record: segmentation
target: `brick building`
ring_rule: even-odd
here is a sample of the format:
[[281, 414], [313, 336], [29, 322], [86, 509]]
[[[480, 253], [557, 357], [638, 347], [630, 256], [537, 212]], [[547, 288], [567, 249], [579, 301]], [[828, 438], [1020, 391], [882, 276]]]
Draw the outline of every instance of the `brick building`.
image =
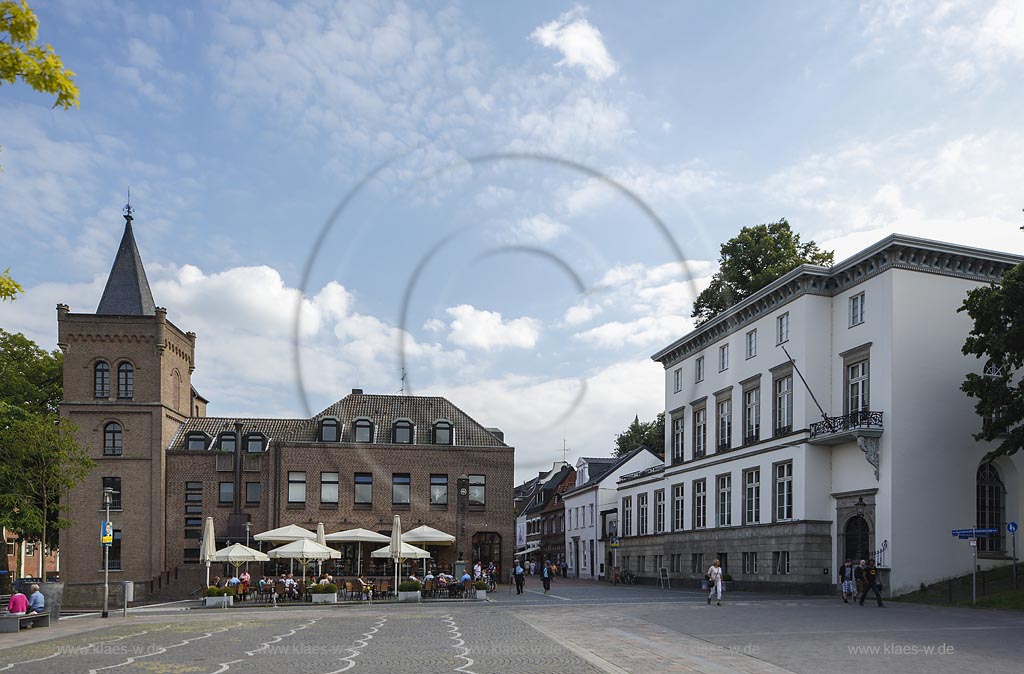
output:
[[[61, 533], [61, 569], [67, 603], [97, 604], [102, 595], [102, 550], [97, 537], [105, 485], [116, 490], [111, 516], [116, 533], [111, 552], [111, 582], [136, 581], [136, 599], [154, 595], [175, 577], [198, 578], [198, 550], [204, 518], [213, 516], [219, 546], [271, 528], [294, 523], [314, 530], [321, 521], [328, 532], [358, 527], [389, 533], [394, 513], [401, 515], [404, 528], [427, 524], [457, 536], [454, 547], [433, 549], [443, 561], [480, 558], [508, 565], [513, 555], [513, 450], [497, 429], [486, 429], [443, 397], [368, 395], [358, 389], [310, 419], [207, 418], [207, 402], [190, 384], [196, 361], [196, 334], [181, 330], [167, 319], [167, 310], [155, 305], [132, 231], [132, 217], [128, 211], [124, 234], [96, 314], [72, 313], [67, 305], [58, 305], [58, 343], [65, 356], [63, 416], [78, 424], [78, 439], [98, 465], [67, 498], [79, 524]], [[345, 548], [343, 568], [355, 549]]]

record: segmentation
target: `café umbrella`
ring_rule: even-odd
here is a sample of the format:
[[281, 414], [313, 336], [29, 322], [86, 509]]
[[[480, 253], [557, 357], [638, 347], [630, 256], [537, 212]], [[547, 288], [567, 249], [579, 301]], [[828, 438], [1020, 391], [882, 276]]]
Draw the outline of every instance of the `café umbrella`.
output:
[[[315, 533], [302, 527], [292, 524], [257, 534], [252, 538], [257, 541], [278, 544], [288, 543], [304, 539], [315, 539], [316, 535]], [[292, 571], [291, 562], [288, 570]]]
[[298, 560], [303, 566], [303, 583], [306, 578], [306, 565], [309, 561], [336, 558], [340, 557], [340, 552], [309, 539], [300, 539], [269, 551], [268, 556], [273, 559], [283, 559]]
[[398, 565], [401, 560], [410, 559], [425, 559], [431, 556], [427, 550], [402, 542], [400, 546], [396, 548], [390, 544], [371, 553], [371, 557], [376, 558], [381, 558], [394, 559], [396, 566], [395, 574], [397, 591]]
[[236, 543], [213, 553], [212, 561], [231, 563], [235, 568], [235, 575], [237, 575], [239, 566], [249, 562], [262, 562], [269, 561], [269, 556], [265, 553], [248, 547], [240, 543]]
[[[402, 537], [403, 542], [416, 544], [445, 545], [451, 545], [455, 543], [456, 538], [452, 535], [436, 529], [427, 525], [422, 525], [404, 533]], [[424, 576], [426, 573], [426, 558], [424, 558], [423, 567]]]
[[216, 547], [213, 517], [207, 517], [204, 525], [203, 536], [200, 547], [200, 561], [205, 563], [206, 571], [206, 586], [209, 586], [210, 566], [212, 559], [216, 552]]
[[358, 551], [357, 575], [361, 575], [361, 565], [362, 543], [366, 542], [373, 543], [385, 543], [390, 541], [390, 537], [379, 533], [362, 528], [356, 528], [332, 533], [325, 536], [325, 541], [331, 542], [358, 543]]

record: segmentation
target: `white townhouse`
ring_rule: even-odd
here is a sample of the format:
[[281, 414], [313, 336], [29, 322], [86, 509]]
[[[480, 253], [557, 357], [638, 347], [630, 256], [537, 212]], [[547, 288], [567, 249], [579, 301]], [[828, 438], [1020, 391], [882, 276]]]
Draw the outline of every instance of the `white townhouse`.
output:
[[971, 571], [969, 544], [951, 536], [951, 530], [975, 526], [998, 528], [1000, 535], [979, 541], [979, 557], [986, 566], [1009, 562], [1006, 522], [1024, 520], [1021, 496], [1024, 456], [1003, 457], [988, 465], [981, 460], [991, 447], [971, 437], [983, 424], [960, 386], [967, 372], [989, 372], [989, 365], [960, 352], [973, 323], [966, 314], [957, 312], [968, 290], [996, 281], [1024, 257], [893, 234], [830, 268], [802, 265], [651, 356], [665, 367], [666, 445], [662, 472], [642, 471], [618, 480], [622, 565], [650, 578], [664, 566], [672, 579], [699, 579], [716, 556], [743, 588], [783, 584], [807, 591], [829, 591], [837, 581], [837, 569], [845, 558], [877, 558], [888, 594], [901, 594], [929, 582]]
[[663, 466], [662, 459], [647, 447], [641, 447], [621, 457], [581, 458], [576, 462], [576, 486], [564, 493], [566, 550], [569, 574], [575, 577], [599, 580], [606, 578], [615, 564], [615, 551], [609, 544], [612, 536], [617, 536], [618, 507], [617, 482], [625, 474]]

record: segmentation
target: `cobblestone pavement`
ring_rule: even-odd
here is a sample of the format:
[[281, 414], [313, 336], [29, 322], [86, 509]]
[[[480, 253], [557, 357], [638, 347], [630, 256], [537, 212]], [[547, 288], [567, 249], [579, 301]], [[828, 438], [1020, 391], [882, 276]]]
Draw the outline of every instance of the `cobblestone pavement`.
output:
[[143, 609], [123, 618], [82, 617], [16, 635], [0, 634], [0, 673], [217, 674], [383, 672], [431, 672], [531, 674], [703, 672], [707, 674], [794, 672], [812, 674], [841, 671], [959, 673], [969, 669], [994, 673], [1022, 671], [1017, 645], [1024, 634], [1024, 615], [1009, 612], [939, 608], [892, 603], [885, 608], [846, 606], [834, 598], [788, 597], [734, 593], [720, 607], [707, 605], [702, 594], [691, 591], [662, 591], [648, 587], [615, 588], [581, 581], [560, 581], [550, 595], [493, 593], [488, 602], [322, 607], [294, 606], [275, 609], [185, 610], [190, 604]]

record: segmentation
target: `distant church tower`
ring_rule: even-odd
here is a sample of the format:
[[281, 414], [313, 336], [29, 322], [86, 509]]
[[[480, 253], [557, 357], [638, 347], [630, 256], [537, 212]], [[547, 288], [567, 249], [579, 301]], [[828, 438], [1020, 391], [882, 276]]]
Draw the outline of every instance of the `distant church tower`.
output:
[[137, 582], [136, 598], [145, 597], [149, 582], [165, 568], [165, 469], [164, 450], [187, 416], [205, 414], [205, 401], [193, 397], [190, 375], [194, 369], [195, 333], [185, 333], [167, 320], [166, 308], [156, 307], [134, 237], [132, 207], [126, 204], [124, 232], [96, 313], [72, 313], [66, 304], [57, 304], [58, 344], [64, 354], [64, 401], [59, 412], [78, 426], [77, 441], [98, 464], [68, 496], [68, 513], [77, 525], [60, 533], [61, 573], [67, 602], [98, 605], [102, 597], [102, 549], [98, 538], [104, 486], [116, 489], [111, 517], [115, 530], [115, 544], [111, 551], [111, 587], [126, 579]]

